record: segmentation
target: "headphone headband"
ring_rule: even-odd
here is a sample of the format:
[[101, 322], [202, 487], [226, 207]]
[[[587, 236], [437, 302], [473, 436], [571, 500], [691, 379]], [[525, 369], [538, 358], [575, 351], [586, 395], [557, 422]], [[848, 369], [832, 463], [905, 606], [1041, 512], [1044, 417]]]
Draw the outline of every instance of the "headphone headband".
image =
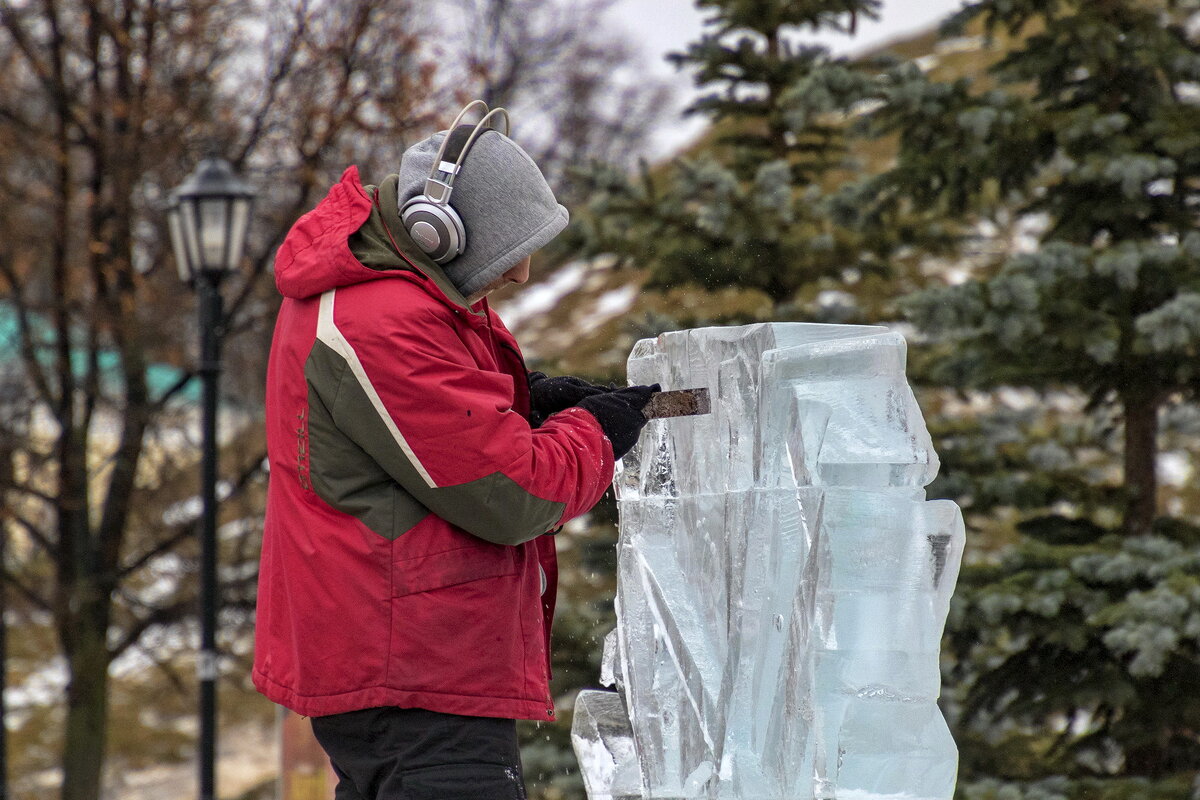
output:
[[[506, 109], [499, 107], [490, 110], [482, 100], [475, 100], [463, 108], [456, 117], [442, 143], [434, 160], [432, 169], [424, 187], [424, 195], [432, 202], [444, 205], [448, 203], [453, 187], [454, 180], [475, 140], [484, 132], [485, 127], [496, 130], [493, 117], [504, 117], [504, 134], [508, 135], [510, 119]], [[477, 104], [485, 110], [485, 115], [473, 126], [459, 124], [462, 118]]]
[[[493, 120], [502, 117], [504, 121], [504, 135], [509, 132], [509, 116], [504, 108], [491, 109], [481, 100], [474, 100], [461, 110], [450, 127], [438, 150], [431, 170], [425, 181], [423, 193], [408, 200], [400, 211], [405, 228], [417, 246], [437, 263], [445, 264], [465, 251], [466, 243], [466, 230], [458, 213], [449, 203], [454, 183], [473, 144], [486, 129], [497, 129]], [[482, 118], [474, 125], [460, 124], [464, 116], [477, 105], [484, 111]]]

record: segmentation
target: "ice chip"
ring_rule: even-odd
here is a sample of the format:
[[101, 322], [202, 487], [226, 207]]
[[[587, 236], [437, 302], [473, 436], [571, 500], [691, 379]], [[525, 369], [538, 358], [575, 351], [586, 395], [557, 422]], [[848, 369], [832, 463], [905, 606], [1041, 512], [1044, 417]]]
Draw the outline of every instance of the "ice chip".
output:
[[613, 629], [605, 637], [603, 646], [601, 668], [600, 683], [605, 686], [614, 687], [623, 682], [623, 673], [620, 662], [619, 645], [617, 630]]
[[630, 726], [621, 697], [618, 693], [584, 690], [576, 698], [571, 735], [573, 748], [580, 765], [588, 797], [592, 800], [631, 800], [642, 796], [640, 781]]

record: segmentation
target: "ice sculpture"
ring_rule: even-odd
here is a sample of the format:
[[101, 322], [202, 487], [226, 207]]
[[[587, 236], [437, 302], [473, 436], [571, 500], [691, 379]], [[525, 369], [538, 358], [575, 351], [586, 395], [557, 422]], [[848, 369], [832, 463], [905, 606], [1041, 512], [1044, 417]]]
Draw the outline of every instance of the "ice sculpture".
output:
[[713, 409], [709, 415], [651, 421], [616, 477], [621, 532], [618, 553], [617, 628], [606, 639], [601, 681], [618, 692], [584, 691], [576, 702], [572, 736], [590, 800], [641, 798], [769, 800], [949, 800], [953, 794], [958, 753], [939, 709], [939, 642], [964, 543], [961, 513], [951, 501], [926, 501], [924, 488], [935, 476], [939, 463], [904, 372], [906, 348], [902, 336], [884, 327], [772, 323], [674, 332], [637, 343], [628, 361], [631, 383], [661, 383], [664, 389], [709, 387]]

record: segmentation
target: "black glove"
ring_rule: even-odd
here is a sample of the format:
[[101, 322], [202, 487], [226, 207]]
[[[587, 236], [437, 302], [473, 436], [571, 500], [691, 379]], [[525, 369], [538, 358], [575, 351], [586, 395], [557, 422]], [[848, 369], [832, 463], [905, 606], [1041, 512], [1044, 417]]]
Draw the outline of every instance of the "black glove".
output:
[[660, 390], [660, 384], [627, 387], [583, 398], [575, 405], [588, 411], [596, 418], [613, 447], [614, 459], [620, 459], [636, 444], [640, 431], [647, 421], [642, 409], [648, 404], [652, 395]]
[[552, 414], [578, 404], [583, 398], [608, 392], [607, 388], [592, 384], [580, 378], [567, 376], [563, 377], [549, 377], [537, 371], [528, 373], [528, 379], [530, 390], [530, 420], [532, 427], [539, 427]]

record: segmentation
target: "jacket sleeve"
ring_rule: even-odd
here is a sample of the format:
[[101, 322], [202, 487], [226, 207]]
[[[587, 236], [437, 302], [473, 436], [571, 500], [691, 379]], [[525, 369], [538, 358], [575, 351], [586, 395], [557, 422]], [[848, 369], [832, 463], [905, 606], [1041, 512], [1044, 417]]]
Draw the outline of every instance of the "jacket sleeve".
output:
[[[310, 370], [310, 383], [331, 412], [337, 428], [371, 456], [403, 488], [431, 512], [481, 538], [501, 544], [517, 544], [547, 532], [592, 508], [612, 481], [613, 449], [593, 416], [581, 409], [568, 409], [533, 431], [524, 416], [512, 409], [515, 389], [512, 376], [480, 368], [459, 336], [462, 323], [454, 318], [454, 311], [438, 303], [397, 303], [396, 290], [364, 291], [357, 285], [343, 295], [332, 291], [322, 297], [315, 355], [327, 362], [323, 368]], [[409, 285], [404, 280], [378, 283]]]

